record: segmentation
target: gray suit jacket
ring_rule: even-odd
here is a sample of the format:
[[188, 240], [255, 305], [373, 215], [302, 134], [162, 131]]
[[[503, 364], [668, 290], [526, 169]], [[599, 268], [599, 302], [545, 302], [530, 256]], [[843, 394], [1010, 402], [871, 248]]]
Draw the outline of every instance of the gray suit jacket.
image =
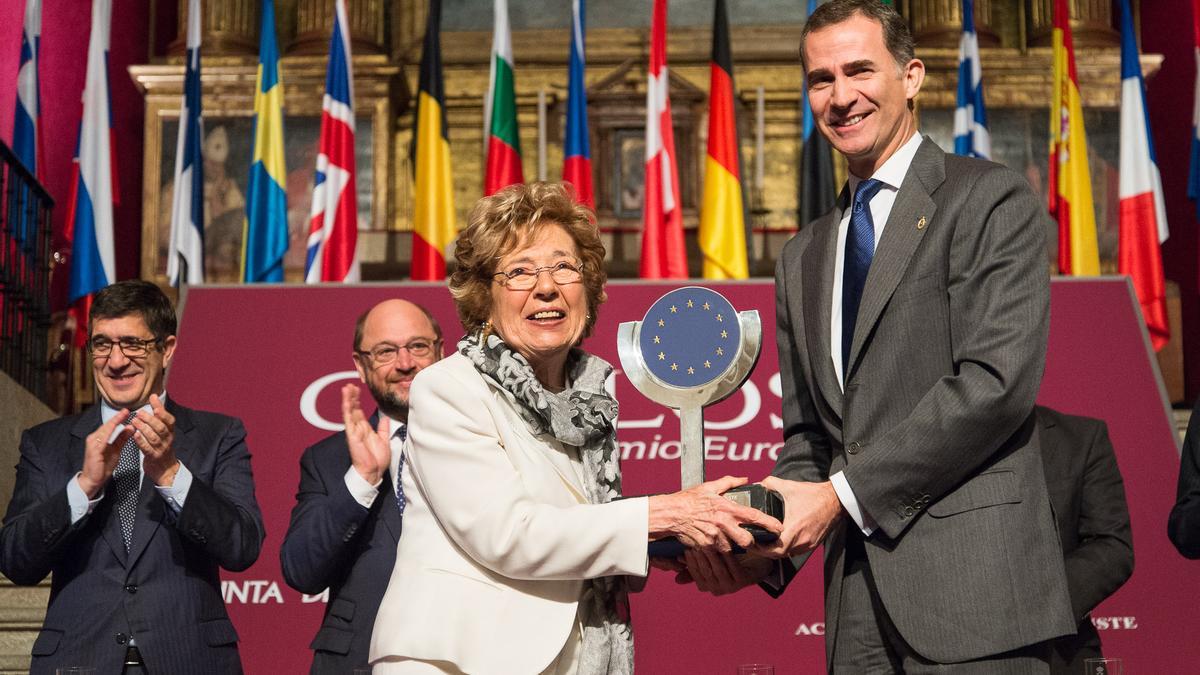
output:
[[45, 621], [33, 647], [32, 673], [53, 673], [57, 667], [84, 665], [95, 667], [98, 675], [121, 674], [128, 638], [133, 635], [149, 672], [204, 675], [241, 672], [236, 632], [227, 614], [220, 589], [219, 568], [240, 572], [256, 561], [265, 532], [256, 500], [243, 423], [232, 417], [189, 409], [168, 398], [167, 408], [175, 417], [175, 451], [194, 477], [182, 511], [175, 517], [148, 479], [142, 481], [130, 552], [125, 550], [111, 482], [96, 509], [72, 526], [66, 486], [82, 465], [85, 437], [101, 425], [99, 406], [28, 429], [22, 437], [15, 489], [0, 532], [0, 570], [16, 584], [33, 585], [53, 572], [51, 593]]
[[[878, 525], [866, 542], [868, 559], [884, 608], [907, 643], [921, 655], [937, 662], [956, 662], [994, 654], [1074, 632], [1066, 581], [1031, 412], [1043, 373], [1048, 327], [1049, 284], [1043, 245], [1046, 211], [1020, 175], [997, 164], [948, 155], [926, 138], [919, 148], [896, 199], [867, 278], [851, 348], [844, 395], [837, 382], [830, 351], [831, 300], [838, 224], [849, 198], [844, 191], [835, 209], [804, 229], [786, 245], [777, 268], [777, 330], [783, 388], [784, 446], [773, 474], [793, 480], [822, 481], [842, 470], [860, 505]], [[844, 528], [835, 528], [825, 543], [827, 655], [835, 642], [844, 551]]]
[[1106, 424], [1101, 420], [1066, 414], [1039, 405], [1035, 409], [1038, 422], [1046, 479], [1058, 526], [1066, 565], [1073, 614], [1078, 622], [1077, 635], [1054, 641], [1050, 672], [1062, 675], [1077, 675], [1084, 672], [1084, 659], [1101, 657], [1101, 640], [1089, 616], [1095, 607], [1119, 588], [1134, 571], [1134, 556], [1130, 519], [1121, 475]]

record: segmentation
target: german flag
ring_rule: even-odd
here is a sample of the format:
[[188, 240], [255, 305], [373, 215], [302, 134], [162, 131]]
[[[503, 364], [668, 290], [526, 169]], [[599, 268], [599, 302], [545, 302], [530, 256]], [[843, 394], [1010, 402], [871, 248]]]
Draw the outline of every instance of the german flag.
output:
[[700, 218], [699, 242], [704, 256], [702, 274], [705, 279], [744, 279], [749, 276], [746, 233], [740, 170], [739, 146], [734, 103], [734, 87], [727, 15], [724, 0], [716, 0], [713, 29], [712, 57], [710, 67], [709, 123], [703, 197]]
[[445, 278], [445, 250], [456, 234], [455, 214], [449, 144], [445, 108], [445, 96], [440, 48], [441, 0], [430, 0], [419, 73], [419, 89], [414, 123], [413, 146], [415, 181], [411, 278], [415, 280], [437, 281]]

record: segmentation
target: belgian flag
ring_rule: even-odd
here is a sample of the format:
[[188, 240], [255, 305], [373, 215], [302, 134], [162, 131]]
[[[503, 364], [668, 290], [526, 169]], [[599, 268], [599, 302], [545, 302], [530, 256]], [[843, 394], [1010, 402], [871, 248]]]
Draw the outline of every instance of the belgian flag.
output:
[[734, 102], [734, 87], [727, 15], [724, 0], [716, 0], [713, 31], [712, 59], [710, 66], [709, 121], [703, 197], [700, 218], [699, 242], [704, 256], [702, 274], [705, 279], [744, 279], [748, 277], [747, 242], [740, 171], [739, 147]]
[[445, 109], [445, 97], [440, 46], [441, 0], [430, 0], [419, 73], [419, 86], [414, 124], [412, 155], [414, 159], [415, 179], [411, 279], [435, 281], [445, 279], [445, 250], [456, 235], [455, 214], [449, 140]]

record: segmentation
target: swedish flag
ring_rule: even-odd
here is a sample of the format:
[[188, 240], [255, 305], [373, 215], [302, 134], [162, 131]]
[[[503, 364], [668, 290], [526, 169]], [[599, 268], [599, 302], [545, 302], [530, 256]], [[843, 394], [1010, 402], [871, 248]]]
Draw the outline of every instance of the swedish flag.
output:
[[288, 247], [286, 193], [284, 188], [286, 176], [283, 129], [283, 89], [279, 69], [279, 53], [276, 40], [274, 0], [264, 0], [262, 4], [262, 20], [260, 33], [259, 60], [255, 100], [254, 151], [247, 193], [247, 215], [243, 231], [242, 276], [244, 282], [283, 282], [283, 259]]

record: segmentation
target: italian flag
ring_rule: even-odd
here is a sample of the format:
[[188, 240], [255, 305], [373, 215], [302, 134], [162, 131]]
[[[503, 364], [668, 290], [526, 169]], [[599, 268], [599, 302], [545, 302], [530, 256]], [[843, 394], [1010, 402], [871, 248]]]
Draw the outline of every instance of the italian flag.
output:
[[485, 103], [484, 135], [485, 141], [485, 166], [484, 195], [490, 195], [510, 185], [524, 182], [522, 168], [515, 94], [511, 32], [508, 17], [507, 0], [494, 0], [494, 31], [491, 55], [491, 70], [488, 94]]

